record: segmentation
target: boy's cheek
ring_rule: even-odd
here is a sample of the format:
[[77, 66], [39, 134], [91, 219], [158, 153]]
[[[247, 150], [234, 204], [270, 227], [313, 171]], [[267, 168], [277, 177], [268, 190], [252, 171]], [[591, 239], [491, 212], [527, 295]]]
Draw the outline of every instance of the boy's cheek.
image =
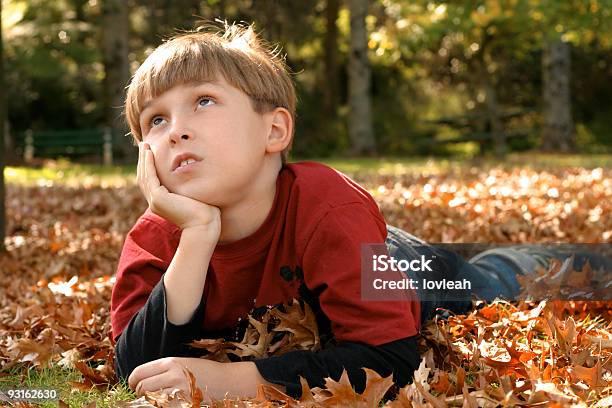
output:
[[154, 145], [150, 144], [150, 148], [153, 156], [153, 161], [157, 171], [160, 172], [161, 165], [161, 161], [160, 157], [161, 155], [158, 148]]
[[170, 192], [174, 192], [174, 186], [171, 181], [171, 172], [169, 168], [158, 166], [156, 164], [156, 172], [161, 185], [162, 185], [167, 188]]

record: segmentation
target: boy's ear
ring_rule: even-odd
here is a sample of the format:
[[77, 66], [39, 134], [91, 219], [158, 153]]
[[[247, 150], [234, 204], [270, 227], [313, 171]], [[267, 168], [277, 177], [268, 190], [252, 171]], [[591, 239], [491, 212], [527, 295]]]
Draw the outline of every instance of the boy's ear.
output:
[[266, 150], [267, 153], [273, 153], [282, 152], [291, 142], [293, 126], [293, 121], [291, 115], [287, 109], [280, 107], [278, 107], [268, 114], [271, 115], [270, 129], [267, 137]]

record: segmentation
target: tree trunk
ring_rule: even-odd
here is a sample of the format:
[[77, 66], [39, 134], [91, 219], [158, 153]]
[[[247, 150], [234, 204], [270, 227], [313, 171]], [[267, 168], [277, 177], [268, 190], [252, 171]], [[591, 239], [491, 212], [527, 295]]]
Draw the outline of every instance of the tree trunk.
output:
[[106, 122], [113, 130], [113, 134], [121, 134], [119, 148], [125, 161], [136, 161], [136, 156], [131, 137], [125, 135], [128, 130], [121, 114], [125, 96], [125, 89], [130, 77], [130, 72], [128, 55], [129, 51], [129, 12], [127, 2], [123, 0], [103, 0], [102, 6], [103, 20], [102, 36], [103, 44], [105, 74], [104, 87], [105, 96]]
[[5, 127], [7, 106], [6, 105], [6, 96], [5, 92], [6, 88], [4, 82], [4, 56], [3, 49], [2, 26], [2, 6], [0, 1], [0, 89], [2, 90], [0, 93], [0, 251], [5, 251], [4, 243], [6, 234], [6, 220], [5, 197], [5, 182], [4, 178], [5, 156]]
[[323, 110], [326, 118], [334, 118], [337, 110], [339, 89], [338, 82], [338, 71], [337, 54], [338, 46], [337, 42], [338, 36], [338, 31], [336, 23], [339, 12], [339, 0], [327, 0], [326, 13], [326, 30], [324, 42], [324, 83], [322, 84], [323, 96]]
[[500, 119], [499, 110], [499, 106], [497, 98], [497, 92], [489, 77], [486, 82], [485, 89], [486, 107], [487, 119], [489, 123], [490, 131], [492, 135], [492, 139], [495, 157], [499, 159], [504, 157], [506, 153], [506, 141], [503, 127]]
[[574, 147], [573, 140], [573, 123], [571, 111], [570, 88], [570, 75], [571, 61], [569, 44], [559, 39], [546, 41], [544, 48], [542, 59], [543, 101], [543, 113], [542, 150], [566, 152], [572, 151]]
[[365, 21], [368, 9], [368, 0], [350, 0], [350, 52], [348, 65], [349, 87], [349, 105], [350, 109], [349, 120], [349, 137], [352, 143], [349, 153], [354, 154], [375, 154], [376, 148], [372, 127], [371, 108], [370, 81], [371, 72], [368, 57], [368, 38]]
[[277, 1], [273, 0], [265, 0], [263, 3], [262, 8], [265, 12], [263, 27], [265, 27], [265, 29], [262, 33], [265, 39], [271, 43], [282, 43], [282, 28], [280, 18], [279, 10], [280, 4], [277, 4]]

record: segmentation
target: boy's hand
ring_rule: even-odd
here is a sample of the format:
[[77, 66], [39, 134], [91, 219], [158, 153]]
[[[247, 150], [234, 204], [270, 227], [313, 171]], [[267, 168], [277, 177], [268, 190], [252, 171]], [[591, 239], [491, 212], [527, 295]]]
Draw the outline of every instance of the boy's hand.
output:
[[188, 378], [184, 375], [185, 366], [181, 358], [164, 358], [138, 366], [131, 374], [128, 379], [128, 385], [139, 396], [144, 395], [144, 392], [162, 390], [168, 393], [174, 389], [180, 389], [189, 392]]
[[137, 169], [137, 182], [148, 203], [149, 207], [154, 213], [175, 224], [182, 230], [189, 228], [203, 228], [216, 243], [219, 237], [221, 228], [220, 212], [219, 208], [181, 195], [169, 192], [167, 188], [161, 184], [156, 172], [153, 153], [147, 143], [139, 142], [139, 157]]
[[253, 362], [244, 362], [222, 363], [201, 358], [166, 357], [145, 363], [135, 368], [128, 379], [128, 385], [139, 397], [148, 391], [162, 391], [169, 393], [174, 389], [179, 389], [189, 394], [189, 380], [186, 375], [185, 370], [191, 371], [195, 377], [197, 386], [203, 391], [205, 402], [213, 403], [211, 400], [222, 400], [228, 395], [232, 397], [255, 397], [260, 384], [271, 386], [284, 393], [286, 392], [286, 387], [267, 382], [261, 375]]

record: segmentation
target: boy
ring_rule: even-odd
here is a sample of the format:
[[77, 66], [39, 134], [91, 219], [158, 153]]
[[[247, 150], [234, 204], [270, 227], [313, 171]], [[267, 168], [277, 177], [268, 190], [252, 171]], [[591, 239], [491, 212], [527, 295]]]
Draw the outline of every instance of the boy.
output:
[[[564, 255], [547, 248], [520, 246], [487, 250], [466, 262], [456, 253], [429, 246], [405, 232], [386, 225], [377, 205], [367, 191], [341, 173], [318, 163], [285, 163], [293, 135], [295, 112], [295, 90], [282, 60], [262, 44], [251, 28], [228, 25], [220, 34], [199, 32], [178, 36], [157, 48], [139, 68], [128, 87], [125, 111], [132, 134], [139, 143], [138, 183], [150, 206], [127, 235], [118, 266], [111, 307], [112, 336], [116, 344], [116, 370], [139, 395], [147, 391], [189, 388], [183, 369], [188, 368], [209, 397], [255, 396], [258, 384], [269, 384], [296, 398], [302, 393], [298, 375], [305, 377], [311, 387], [323, 387], [326, 376], [337, 380], [345, 368], [358, 393], [365, 388], [365, 366], [384, 376], [392, 374], [397, 387], [405, 386], [420, 362], [415, 339], [420, 324], [440, 306], [460, 313], [469, 310], [471, 293], [490, 301], [499, 296], [513, 298], [520, 289], [515, 275], [529, 273]], [[295, 298], [306, 301], [314, 310], [325, 347], [320, 352], [296, 351], [251, 362], [220, 363], [198, 358], [186, 344], [196, 339], [225, 337], [236, 341], [235, 327], [252, 309], [288, 302]], [[468, 281], [475, 286], [466, 291], [418, 291], [422, 303], [408, 300], [362, 301], [361, 280], [361, 244], [382, 244], [391, 257], [406, 260], [425, 256], [435, 260], [435, 275], [440, 279]], [[588, 260], [603, 272], [611, 270], [609, 260], [585, 255], [577, 257], [577, 270]], [[433, 278], [424, 272], [407, 274], [416, 281]]]
[[[283, 61], [258, 39], [251, 27], [227, 26], [220, 34], [200, 32], [180, 35], [159, 46], [139, 68], [128, 87], [125, 111], [132, 134], [139, 143], [138, 183], [150, 206], [127, 235], [118, 266], [111, 307], [112, 336], [116, 343], [116, 370], [138, 394], [154, 390], [189, 389], [182, 369], [187, 367], [210, 397], [255, 396], [258, 384], [269, 384], [297, 398], [302, 393], [298, 375], [305, 377], [311, 387], [324, 385], [324, 377], [338, 378], [344, 368], [359, 393], [365, 385], [365, 366], [386, 377], [392, 373], [397, 386], [404, 386], [420, 362], [415, 339], [419, 325], [419, 303], [411, 301], [361, 301], [360, 296], [361, 243], [385, 243], [387, 226], [373, 198], [361, 187], [337, 171], [317, 163], [285, 163], [293, 135], [295, 112], [295, 91]], [[252, 308], [288, 302], [294, 297], [308, 302], [316, 313], [322, 337], [329, 336], [328, 347], [318, 352], [296, 351], [251, 362], [219, 363], [194, 357], [186, 344], [195, 339], [224, 337], [230, 338], [236, 325]]]

